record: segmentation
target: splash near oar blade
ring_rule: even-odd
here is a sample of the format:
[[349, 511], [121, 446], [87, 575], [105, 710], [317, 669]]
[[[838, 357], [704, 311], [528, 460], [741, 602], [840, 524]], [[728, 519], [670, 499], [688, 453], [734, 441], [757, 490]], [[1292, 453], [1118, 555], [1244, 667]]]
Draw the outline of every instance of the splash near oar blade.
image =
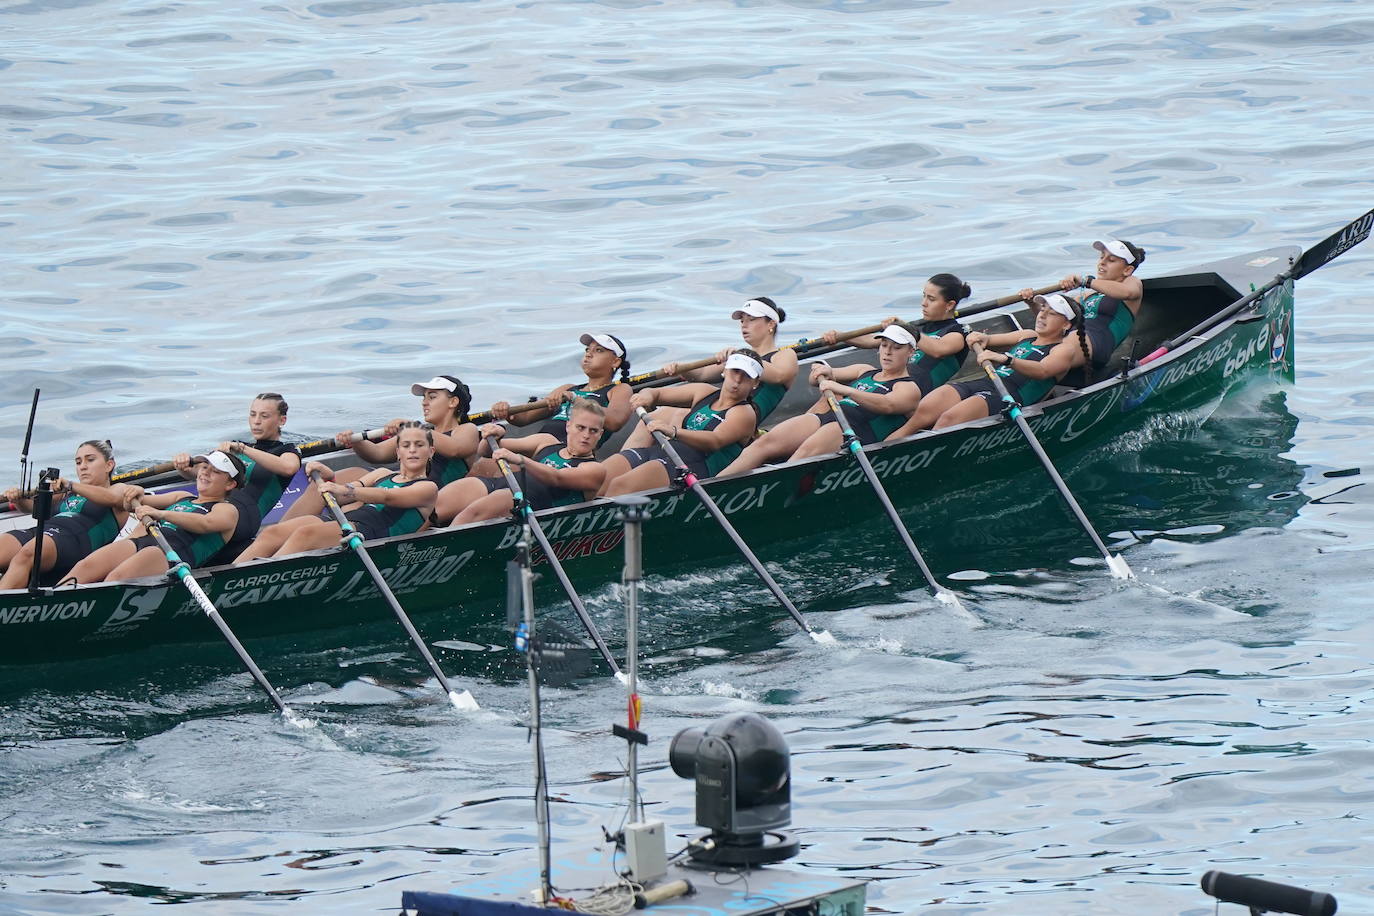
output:
[[[1042, 465], [1061, 497], [1068, 506], [1078, 522], [1103, 557], [1113, 578], [1124, 579], [1135, 578], [1124, 557], [1119, 555], [1113, 556], [1105, 545], [1022, 414], [1020, 405], [1008, 391], [1002, 379], [991, 366], [985, 363], [983, 369], [1006, 407], [1006, 414], [1011, 418]], [[981, 353], [981, 347], [974, 346], [975, 356]]]
[[321, 487], [321, 476], [318, 470], [311, 475], [330, 513], [340, 527], [344, 543], [354, 551], [426, 664], [441, 686], [454, 708], [461, 711], [471, 711], [480, 707], [469, 690], [456, 690], [440, 668], [437, 662], [364, 546], [362, 538], [345, 515], [333, 494], [326, 491]]
[[527, 522], [555, 575], [584, 627], [600, 655], [615, 677], [623, 682], [624, 675], [616, 662], [557, 556], [538, 519], [529, 504], [518, 481], [508, 463], [503, 458], [496, 460], [510, 489], [517, 519]]
[[826, 393], [827, 400], [841, 427], [846, 448], [858, 463], [889, 520], [924, 577], [935, 598], [976, 621], [975, 617], [965, 608], [953, 592], [939, 584], [897, 511], [851, 426], [840, 402], [831, 391]]
[[[775, 580], [744, 541], [716, 503], [692, 472], [663, 433], [655, 429], [650, 431], [656, 442], [682, 475], [683, 482], [694, 493], [777, 601], [799, 626], [805, 632], [816, 642], [824, 644], [835, 644], [836, 640], [829, 632], [816, 630], [806, 621]], [[636, 408], [641, 423], [646, 423], [649, 417], [645, 408]]]
[[294, 725], [313, 728], [314, 722], [298, 716], [288, 707], [252, 658], [196, 580], [189, 567], [175, 552], [156, 523], [149, 523], [146, 527], [162, 551], [169, 565], [169, 574], [178, 578], [190, 594], [197, 605], [215, 625], [259, 687], [265, 692], [281, 714]]

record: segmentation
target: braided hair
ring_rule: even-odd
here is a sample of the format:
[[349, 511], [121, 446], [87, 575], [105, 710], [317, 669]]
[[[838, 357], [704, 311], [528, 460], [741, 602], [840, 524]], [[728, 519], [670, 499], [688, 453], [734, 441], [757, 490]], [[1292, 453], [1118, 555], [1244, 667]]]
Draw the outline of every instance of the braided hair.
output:
[[622, 340], [614, 335], [606, 334], [620, 347], [621, 353], [620, 358], [620, 371], [621, 377], [620, 382], [628, 384], [631, 378], [630, 371], [631, 363], [628, 355], [628, 351]]
[[1075, 315], [1070, 323], [1070, 329], [1076, 329], [1080, 347], [1084, 357], [1083, 373], [1085, 378], [1084, 387], [1092, 384], [1094, 376], [1091, 353], [1087, 341], [1084, 314], [1081, 302], [1074, 299], [1067, 299]]
[[438, 377], [454, 383], [455, 387], [451, 395], [459, 399], [458, 407], [454, 413], [454, 417], [460, 424], [467, 421], [467, 417], [471, 407], [471, 393], [469, 387], [454, 375], [442, 375]]

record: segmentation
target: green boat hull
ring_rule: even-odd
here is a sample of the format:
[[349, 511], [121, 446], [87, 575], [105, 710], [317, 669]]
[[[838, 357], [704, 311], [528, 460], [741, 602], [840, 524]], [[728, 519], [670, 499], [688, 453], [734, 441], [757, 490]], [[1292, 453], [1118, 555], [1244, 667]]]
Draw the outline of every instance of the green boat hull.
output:
[[[1027, 409], [1025, 415], [1051, 457], [1066, 461], [1131, 437], [1170, 434], [1170, 425], [1155, 420], [1212, 405], [1231, 387], [1258, 374], [1293, 379], [1293, 290], [1291, 282], [1271, 290], [1252, 307], [1187, 342], [1163, 358]], [[160, 579], [0, 594], [0, 665], [19, 666], [122, 653], [145, 646], [215, 641], [219, 637], [180, 582]], [[196, 572], [196, 578], [235, 632], [243, 639], [343, 628], [388, 617], [387, 607], [356, 556], [343, 548]], [[506, 520], [376, 541], [368, 549], [401, 602], [430, 639], [455, 638], [500, 621], [505, 589], [504, 564], [512, 557], [517, 530]], [[947, 534], [973, 491], [1020, 478], [1039, 466], [1014, 425], [996, 417], [867, 448], [874, 466], [920, 544]], [[885, 524], [862, 472], [850, 457], [837, 454], [709, 482], [708, 489], [744, 537], [766, 559], [786, 555], [786, 543], [849, 527]], [[1278, 249], [1147, 282], [1147, 307], [1156, 318], [1154, 343], [1193, 325], [1283, 269], [1297, 249]], [[647, 570], [709, 568], [735, 557], [733, 546], [690, 491], [664, 490], [651, 493], [650, 521], [644, 527], [644, 562]], [[615, 504], [599, 500], [540, 514], [555, 551], [579, 590], [593, 590], [619, 579], [623, 555], [621, 526]], [[937, 551], [932, 563], [938, 576], [950, 572]], [[1148, 342], [1149, 326], [1136, 328]], [[791, 596], [804, 607], [805, 593]]]

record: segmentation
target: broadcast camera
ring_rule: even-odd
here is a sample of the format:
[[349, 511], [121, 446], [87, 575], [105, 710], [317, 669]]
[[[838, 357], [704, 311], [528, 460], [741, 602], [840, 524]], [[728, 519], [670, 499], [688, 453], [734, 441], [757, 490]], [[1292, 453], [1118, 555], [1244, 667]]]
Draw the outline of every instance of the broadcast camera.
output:
[[763, 717], [750, 712], [725, 716], [707, 727], [686, 728], [674, 737], [669, 750], [669, 761], [676, 775], [696, 780], [696, 823], [712, 832], [690, 846], [690, 856], [696, 863], [731, 866], [754, 866], [783, 860], [797, 853], [799, 842], [779, 829], [790, 824], [790, 771], [788, 746], [780, 731]]

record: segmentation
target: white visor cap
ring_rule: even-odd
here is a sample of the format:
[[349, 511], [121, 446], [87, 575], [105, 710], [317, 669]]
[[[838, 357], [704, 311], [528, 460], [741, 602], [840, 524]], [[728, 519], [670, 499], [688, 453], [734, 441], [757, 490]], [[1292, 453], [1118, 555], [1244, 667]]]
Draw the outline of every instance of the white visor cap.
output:
[[457, 388], [457, 384], [452, 380], [441, 376], [437, 376], [424, 383], [416, 383], [411, 386], [412, 395], [417, 396], [423, 396], [426, 390], [443, 390], [452, 394], [456, 392]]
[[915, 347], [916, 343], [916, 338], [905, 328], [897, 324], [892, 324], [882, 330], [876, 336], [880, 338], [885, 338], [900, 345]]
[[751, 299], [743, 306], [733, 312], [731, 316], [733, 320], [738, 320], [744, 316], [770, 319], [776, 322], [781, 322], [781, 318], [776, 310], [767, 303], [757, 299]]
[[1052, 294], [1048, 296], [1036, 296], [1031, 302], [1042, 307], [1047, 307], [1072, 322], [1075, 316], [1072, 306], [1064, 296], [1057, 294]]
[[1092, 246], [1097, 250], [1105, 252], [1121, 259], [1129, 265], [1134, 265], [1136, 262], [1135, 257], [1124, 243], [1118, 240], [1111, 239], [1106, 241], [1095, 241]]
[[724, 363], [724, 369], [737, 369], [744, 372], [752, 378], [757, 379], [762, 376], [763, 368], [759, 361], [741, 353], [736, 352], [731, 354]]
[[594, 343], [611, 352], [617, 357], [624, 357], [624, 351], [614, 338], [607, 334], [601, 333], [595, 334], [589, 333], [585, 333], [580, 336], [579, 341], [583, 346], [588, 346]]

